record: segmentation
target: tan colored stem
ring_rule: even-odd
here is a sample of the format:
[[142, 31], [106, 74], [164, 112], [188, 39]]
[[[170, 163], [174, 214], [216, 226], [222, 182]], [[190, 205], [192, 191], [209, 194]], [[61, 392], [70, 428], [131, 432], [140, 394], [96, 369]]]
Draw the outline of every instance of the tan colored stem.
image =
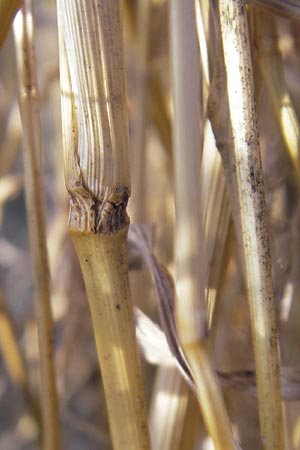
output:
[[260, 422], [263, 445], [266, 450], [284, 450], [284, 432], [280, 388], [278, 343], [271, 269], [269, 237], [267, 226], [263, 179], [255, 108], [252, 67], [250, 51], [248, 25], [244, 0], [220, 0], [220, 17], [227, 81], [230, 115], [234, 146], [235, 170], [235, 175], [237, 182], [238, 198], [233, 200], [239, 204], [246, 283], [249, 301], [257, 378]]
[[34, 287], [35, 305], [38, 330], [41, 386], [41, 397], [43, 428], [43, 450], [60, 449], [60, 436], [58, 420], [57, 396], [55, 382], [55, 372], [53, 360], [53, 326], [50, 299], [49, 273], [47, 255], [44, 209], [45, 202], [42, 175], [42, 156], [38, 88], [36, 75], [31, 6], [31, 1], [26, 1], [14, 24], [19, 80], [19, 99], [21, 118], [23, 129], [23, 144], [24, 178], [31, 258]]
[[203, 137], [203, 129], [199, 125], [203, 125], [203, 112], [200, 108], [201, 101], [201, 85], [199, 55], [194, 4], [192, 0], [185, 1], [175, 0], [170, 3], [170, 11], [174, 117], [175, 187], [176, 225], [176, 287], [177, 291], [176, 314], [179, 335], [187, 358], [191, 366], [196, 386], [198, 400], [207, 430], [214, 442], [216, 450], [232, 450], [234, 446], [229, 420], [216, 376], [209, 359], [205, 341], [207, 329], [207, 315], [205, 301], [205, 291], [208, 267], [204, 258], [204, 225], [201, 215], [203, 210], [201, 188], [199, 179], [202, 155]]
[[144, 450], [149, 449], [147, 430], [146, 410], [135, 337], [133, 315], [130, 294], [126, 256], [126, 241], [127, 229], [125, 228], [118, 232], [110, 235], [88, 233], [70, 232], [79, 258], [84, 277], [92, 318], [97, 348], [110, 422], [110, 427], [114, 449]]
[[123, 35], [119, 3], [108, 0], [58, 0], [58, 6], [63, 135], [66, 185], [70, 195], [70, 211], [69, 218], [70, 232], [81, 264], [92, 317], [94, 331], [106, 399], [113, 445], [115, 450], [149, 450], [150, 446], [147, 427], [147, 417], [135, 336], [135, 330], [129, 286], [126, 247], [128, 220], [126, 209], [130, 188], [128, 129], [124, 66]]

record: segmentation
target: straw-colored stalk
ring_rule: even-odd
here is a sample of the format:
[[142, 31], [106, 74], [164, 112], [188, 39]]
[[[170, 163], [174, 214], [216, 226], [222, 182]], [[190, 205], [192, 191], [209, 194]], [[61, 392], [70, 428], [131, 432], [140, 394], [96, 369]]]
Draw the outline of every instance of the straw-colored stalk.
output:
[[146, 450], [150, 449], [147, 427], [146, 409], [137, 350], [128, 276], [126, 249], [126, 239], [129, 220], [125, 212], [130, 190], [129, 155], [128, 148], [128, 122], [126, 100], [122, 28], [119, 2], [87, 0], [58, 0], [63, 136], [66, 184], [70, 197], [69, 229], [82, 269], [90, 307], [108, 411], [110, 427], [114, 450]]
[[203, 138], [199, 125], [201, 117], [200, 104], [201, 95], [199, 90], [200, 84], [200, 69], [194, 9], [194, 2], [190, 0], [183, 2], [179, 0], [170, 3], [173, 101], [174, 107], [175, 196], [176, 216], [176, 285], [177, 289], [176, 316], [179, 335], [185, 352], [191, 366], [196, 385], [198, 398], [206, 427], [214, 442], [216, 450], [224, 449], [229, 450], [234, 448], [229, 421], [215, 373], [212, 368], [205, 341], [207, 331], [204, 282], [206, 278], [206, 268], [204, 259], [203, 224], [201, 220], [201, 198], [199, 177], [200, 173]]
[[25, 1], [21, 11], [15, 19], [14, 27], [19, 85], [19, 99], [21, 119], [23, 128], [23, 152], [25, 193], [33, 278], [36, 314], [38, 329], [40, 368], [41, 397], [43, 445], [44, 450], [60, 449], [60, 436], [58, 419], [57, 396], [55, 382], [55, 373], [53, 359], [53, 329], [50, 299], [49, 274], [48, 268], [44, 210], [45, 203], [42, 176], [42, 160], [39, 100], [36, 72], [35, 54], [33, 38], [33, 20], [30, 1]]
[[233, 150], [235, 162], [235, 177], [237, 181], [238, 198], [232, 199], [239, 205], [246, 285], [249, 301], [257, 379], [260, 422], [263, 446], [267, 450], [282, 450], [285, 446], [280, 388], [278, 343], [271, 269], [269, 237], [267, 225], [263, 178], [254, 97], [253, 78], [246, 10], [244, 1], [220, 0], [220, 19], [226, 71], [230, 116], [233, 138]]
[[275, 112], [277, 116], [283, 138], [290, 155], [297, 177], [297, 183], [299, 186], [300, 163], [299, 158], [300, 132], [299, 123], [288, 91], [284, 73], [282, 58], [278, 46], [278, 34], [275, 20], [272, 14], [256, 7], [252, 8], [253, 18], [253, 24], [255, 35], [255, 59], [257, 62], [265, 80], [265, 85], [269, 90]]

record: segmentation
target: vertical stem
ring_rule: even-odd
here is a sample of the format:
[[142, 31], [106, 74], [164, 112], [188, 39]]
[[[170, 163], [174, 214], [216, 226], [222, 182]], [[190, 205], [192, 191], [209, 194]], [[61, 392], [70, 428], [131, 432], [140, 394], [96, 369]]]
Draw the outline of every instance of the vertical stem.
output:
[[134, 325], [128, 275], [126, 242], [127, 228], [124, 228], [118, 232], [108, 235], [89, 233], [82, 234], [75, 231], [71, 231], [71, 236], [80, 261], [88, 296], [105, 394], [114, 449], [120, 449], [145, 450], [149, 448], [147, 430], [146, 407], [144, 398], [136, 344]]
[[206, 427], [215, 444], [217, 450], [225, 449], [229, 450], [234, 448], [229, 421], [225, 408], [220, 388], [210, 361], [205, 340], [207, 331], [205, 297], [205, 283], [207, 267], [204, 260], [203, 223], [201, 216], [202, 208], [199, 176], [201, 167], [203, 136], [200, 126], [202, 117], [200, 106], [201, 102], [199, 50], [197, 39], [196, 22], [193, 0], [171, 0], [170, 5], [170, 11], [173, 101], [174, 107], [175, 196], [176, 218], [176, 284], [177, 290], [176, 317], [179, 335], [185, 352], [191, 366], [197, 390], [197, 395]]
[[243, 0], [220, 0], [220, 17], [227, 81], [230, 115], [234, 147], [233, 146], [238, 195], [234, 200], [239, 205], [244, 262], [246, 273], [246, 284], [249, 300], [257, 379], [260, 421], [263, 444], [266, 450], [282, 450], [284, 446], [284, 432], [280, 388], [278, 344], [273, 289], [272, 283], [269, 239], [266, 216], [266, 209], [261, 161], [254, 96], [252, 68], [249, 41], [249, 35], [245, 5]]
[[103, 381], [114, 450], [148, 450], [150, 446], [147, 427], [146, 408], [135, 336], [135, 330], [129, 285], [126, 252], [126, 239], [129, 220], [126, 210], [130, 189], [128, 130], [124, 66], [123, 39], [119, 1], [101, 0], [58, 0], [58, 6], [63, 135], [66, 183], [70, 198], [69, 229], [82, 268], [92, 319], [98, 355]]
[[49, 274], [47, 256], [44, 208], [45, 203], [42, 176], [42, 163], [41, 140], [39, 101], [36, 71], [35, 54], [33, 40], [33, 21], [31, 9], [31, 1], [25, 1], [21, 11], [16, 18], [14, 25], [19, 83], [19, 99], [21, 118], [23, 129], [23, 141], [24, 145], [23, 152], [26, 204], [32, 268], [39, 343], [42, 418], [43, 426], [43, 450], [60, 449], [60, 436], [58, 418], [57, 395], [55, 383], [55, 372], [53, 358], [54, 353], [53, 346], [53, 328], [50, 298]]

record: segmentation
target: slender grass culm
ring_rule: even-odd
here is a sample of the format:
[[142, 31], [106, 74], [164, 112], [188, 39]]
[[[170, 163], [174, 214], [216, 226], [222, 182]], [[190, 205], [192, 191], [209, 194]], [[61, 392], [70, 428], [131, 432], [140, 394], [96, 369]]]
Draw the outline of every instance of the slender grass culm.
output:
[[262, 168], [255, 105], [252, 67], [246, 7], [244, 0], [219, 0], [221, 31], [227, 80], [227, 87], [231, 126], [233, 138], [233, 155], [235, 171], [232, 175], [236, 180], [237, 190], [237, 198], [233, 199], [236, 204], [235, 210], [239, 212], [241, 244], [245, 269], [245, 279], [250, 309], [250, 314], [256, 370], [260, 423], [263, 448], [267, 450], [281, 450], [285, 449], [283, 417], [280, 387], [279, 362], [279, 355], [271, 265], [269, 236], [266, 215], [266, 208]]
[[123, 40], [119, 1], [101, 0], [74, 1], [68, 0], [58, 0], [58, 11], [63, 137], [66, 183], [70, 198], [69, 229], [82, 269], [91, 312], [107, 406], [113, 446], [115, 450], [146, 450], [150, 448], [147, 426], [146, 409], [137, 350], [128, 275], [126, 252], [126, 239], [129, 220], [125, 211], [130, 191], [129, 157], [128, 150], [128, 125], [124, 71]]
[[176, 318], [179, 336], [194, 377], [198, 401], [207, 431], [214, 443], [216, 450], [234, 450], [234, 443], [229, 420], [219, 384], [214, 370], [212, 366], [207, 343], [207, 314], [205, 300], [205, 278], [207, 267], [204, 258], [204, 241], [203, 222], [201, 214], [201, 201], [200, 174], [202, 154], [203, 128], [199, 126], [203, 120], [199, 99], [201, 95], [200, 90], [200, 70], [199, 51], [194, 10], [194, 2], [190, 0], [184, 2], [179, 0], [170, 2], [170, 13], [173, 103], [174, 107], [174, 125], [173, 134], [174, 140], [176, 235], [175, 252], [177, 297], [176, 306]]
[[36, 67], [34, 42], [33, 21], [31, 6], [31, 0], [27, 0], [23, 5], [14, 22], [14, 30], [19, 87], [19, 103], [23, 134], [23, 155], [24, 177], [27, 216], [34, 290], [36, 318], [37, 323], [39, 348], [40, 382], [40, 390], [42, 421], [42, 428], [43, 450], [60, 450], [60, 435], [54, 362], [53, 357], [53, 323], [50, 299], [50, 287], [47, 250], [44, 205], [44, 188], [42, 174], [42, 153], [39, 96]]

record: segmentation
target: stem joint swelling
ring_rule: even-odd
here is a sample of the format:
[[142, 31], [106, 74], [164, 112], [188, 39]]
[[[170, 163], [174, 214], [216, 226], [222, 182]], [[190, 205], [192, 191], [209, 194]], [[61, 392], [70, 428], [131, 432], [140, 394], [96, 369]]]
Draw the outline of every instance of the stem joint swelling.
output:
[[69, 222], [71, 228], [78, 229], [96, 234], [108, 234], [115, 233], [128, 226], [129, 222], [129, 218], [127, 214], [126, 209], [130, 193], [127, 186], [117, 185], [106, 198], [100, 199], [93, 195], [81, 180], [75, 183], [76, 189], [69, 189], [70, 201], [70, 209]]

